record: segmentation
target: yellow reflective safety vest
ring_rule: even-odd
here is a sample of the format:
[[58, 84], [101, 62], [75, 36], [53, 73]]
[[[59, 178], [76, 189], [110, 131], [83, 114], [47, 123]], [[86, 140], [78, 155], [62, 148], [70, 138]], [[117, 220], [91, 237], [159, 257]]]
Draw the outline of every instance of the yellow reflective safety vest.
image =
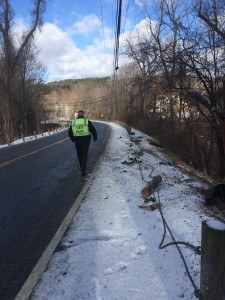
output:
[[88, 124], [89, 120], [86, 118], [79, 118], [74, 120], [73, 120], [72, 124], [72, 128], [73, 136], [85, 136], [89, 135], [89, 129]]

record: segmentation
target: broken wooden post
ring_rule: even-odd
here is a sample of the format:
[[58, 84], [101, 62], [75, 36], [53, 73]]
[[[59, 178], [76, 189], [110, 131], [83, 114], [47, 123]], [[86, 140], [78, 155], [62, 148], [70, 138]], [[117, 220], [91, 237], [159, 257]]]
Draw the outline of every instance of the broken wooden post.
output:
[[146, 199], [147, 198], [152, 194], [156, 187], [158, 187], [162, 180], [162, 177], [158, 175], [154, 177], [153, 178], [145, 187], [141, 192], [142, 198]]
[[225, 242], [225, 223], [215, 220], [208, 220], [202, 222], [202, 243], [201, 247], [203, 254], [201, 260], [200, 288], [201, 297], [205, 300], [220, 300], [225, 299]]

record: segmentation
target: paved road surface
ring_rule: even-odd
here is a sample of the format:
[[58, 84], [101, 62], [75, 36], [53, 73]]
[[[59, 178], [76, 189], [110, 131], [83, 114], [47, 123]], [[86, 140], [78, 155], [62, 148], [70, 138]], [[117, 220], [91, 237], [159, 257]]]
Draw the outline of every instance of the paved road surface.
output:
[[[14, 299], [23, 284], [50, 241], [54, 235], [82, 188], [86, 182], [79, 174], [79, 169], [74, 146], [68, 138], [66, 131], [40, 139], [19, 145], [11, 146], [0, 150], [0, 225], [0, 298], [5, 300]], [[93, 123], [98, 133], [98, 141], [95, 143], [91, 142], [88, 161], [88, 172], [92, 172], [98, 159], [106, 144], [110, 131], [108, 126], [102, 123]]]

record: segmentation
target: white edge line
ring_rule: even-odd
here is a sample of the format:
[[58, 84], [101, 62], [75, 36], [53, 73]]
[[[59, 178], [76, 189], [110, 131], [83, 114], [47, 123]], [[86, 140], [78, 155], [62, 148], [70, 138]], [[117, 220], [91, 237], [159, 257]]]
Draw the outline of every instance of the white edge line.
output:
[[67, 229], [73, 218], [75, 213], [79, 207], [81, 202], [87, 191], [89, 187], [90, 183], [93, 179], [96, 172], [98, 168], [95, 168], [95, 169], [90, 176], [88, 180], [81, 191], [79, 195], [76, 199], [70, 210], [64, 219], [51, 241], [42, 255], [35, 266], [25, 282], [19, 292], [15, 298], [15, 300], [27, 300], [31, 294], [35, 286], [40, 278], [46, 267], [51, 258], [51, 257], [57, 246], [61, 240], [64, 234]]

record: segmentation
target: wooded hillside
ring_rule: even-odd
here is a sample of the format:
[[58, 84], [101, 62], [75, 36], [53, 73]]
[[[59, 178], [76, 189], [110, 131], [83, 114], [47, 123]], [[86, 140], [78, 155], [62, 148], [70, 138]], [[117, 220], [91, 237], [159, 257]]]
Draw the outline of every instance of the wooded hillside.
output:
[[111, 90], [112, 80], [109, 78], [87, 78], [85, 79], [75, 79], [59, 81], [46, 84], [45, 88], [46, 90], [45, 103], [46, 115], [46, 119], [52, 120], [56, 120], [63, 119], [68, 120], [73, 119], [76, 112], [81, 109], [85, 111], [86, 115], [92, 118], [109, 118], [110, 114], [110, 107], [109, 109], [111, 94]]

